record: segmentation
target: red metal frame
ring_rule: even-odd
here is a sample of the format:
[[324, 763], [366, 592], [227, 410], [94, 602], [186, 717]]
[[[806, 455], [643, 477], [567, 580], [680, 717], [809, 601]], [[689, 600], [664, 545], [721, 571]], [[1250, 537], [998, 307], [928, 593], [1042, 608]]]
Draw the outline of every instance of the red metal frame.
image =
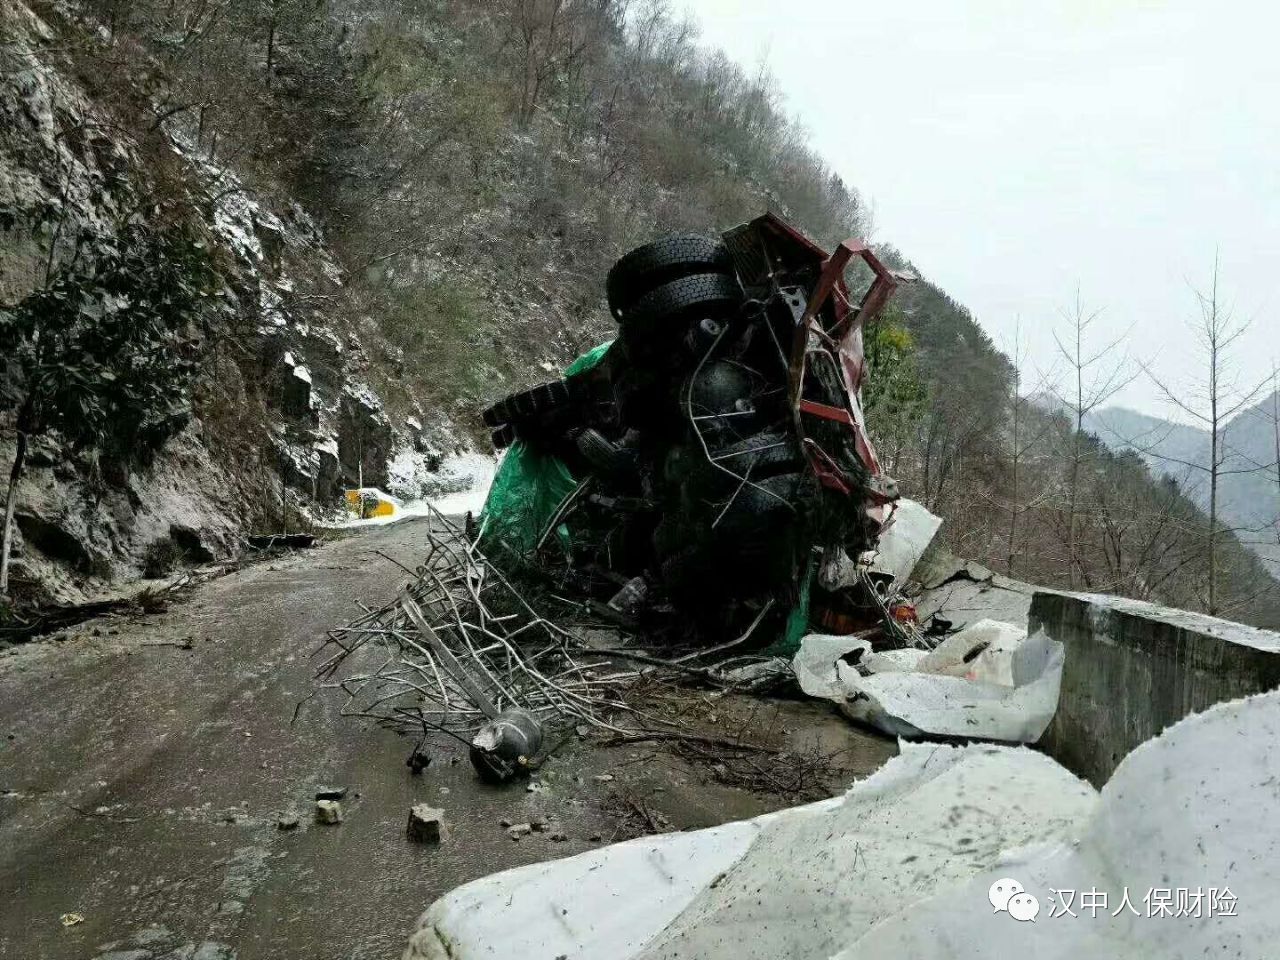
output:
[[[855, 451], [872, 476], [881, 475], [879, 462], [865, 427], [859, 393], [864, 372], [863, 327], [879, 313], [898, 284], [893, 274], [882, 264], [866, 244], [849, 238], [829, 256], [792, 228], [773, 218], [785, 231], [822, 257], [822, 268], [795, 331], [790, 361], [790, 399], [797, 431], [810, 463], [821, 483], [847, 494], [854, 486], [825, 451], [806, 434], [805, 416], [814, 416], [847, 424], [854, 434]], [[844, 393], [841, 408], [803, 399], [811, 354], [826, 353], [842, 374]], [[863, 259], [875, 277], [855, 312], [849, 309], [849, 294], [842, 275], [855, 255]], [[834, 294], [831, 325], [825, 329], [820, 318]]]

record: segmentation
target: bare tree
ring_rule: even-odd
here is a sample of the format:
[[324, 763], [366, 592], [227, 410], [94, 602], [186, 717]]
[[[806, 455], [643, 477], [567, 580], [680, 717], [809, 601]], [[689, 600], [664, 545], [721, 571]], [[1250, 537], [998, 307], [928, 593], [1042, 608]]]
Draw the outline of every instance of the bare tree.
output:
[[566, 77], [580, 78], [579, 71], [593, 44], [598, 40], [603, 21], [599, 17], [602, 7], [569, 0], [507, 0], [503, 11], [511, 24], [512, 40], [519, 53], [520, 75], [520, 100], [518, 120], [521, 126], [527, 126], [551, 87]]
[[1081, 508], [1080, 497], [1082, 471], [1093, 448], [1085, 433], [1085, 419], [1136, 378], [1136, 374], [1126, 352], [1116, 355], [1127, 336], [1127, 331], [1097, 347], [1091, 342], [1093, 328], [1103, 313], [1102, 309], [1086, 309], [1078, 289], [1073, 307], [1062, 314], [1067, 324], [1065, 339], [1055, 331], [1054, 338], [1059, 352], [1069, 367], [1070, 385], [1067, 392], [1058, 396], [1060, 403], [1066, 408], [1073, 428], [1070, 443], [1070, 459], [1068, 464], [1066, 517], [1062, 528], [1067, 552], [1068, 578], [1071, 589], [1077, 588], [1082, 563], [1079, 547], [1078, 526]]
[[1220, 611], [1219, 546], [1223, 532], [1219, 520], [1219, 491], [1222, 477], [1232, 473], [1255, 472], [1260, 466], [1253, 463], [1237, 468], [1227, 466], [1229, 454], [1224, 438], [1224, 427], [1233, 416], [1254, 402], [1274, 374], [1249, 387], [1241, 387], [1232, 373], [1232, 348], [1249, 329], [1250, 321], [1237, 319], [1232, 311], [1222, 303], [1219, 289], [1221, 257], [1215, 252], [1209, 290], [1194, 290], [1199, 315], [1190, 325], [1200, 351], [1204, 374], [1184, 391], [1176, 391], [1149, 369], [1147, 373], [1170, 404], [1202, 425], [1209, 434], [1210, 446], [1208, 465], [1179, 460], [1188, 468], [1206, 473], [1209, 483], [1208, 529], [1206, 539], [1208, 582], [1207, 611], [1212, 615]]
[[[1277, 488], [1277, 497], [1280, 498], [1280, 378], [1277, 374], [1277, 368], [1274, 360], [1271, 379], [1272, 397], [1272, 411], [1271, 416], [1274, 439], [1275, 465], [1275, 477]], [[1280, 543], [1280, 517], [1275, 524], [1275, 531], [1278, 543]]]
[[1039, 507], [1049, 495], [1045, 488], [1024, 502], [1026, 468], [1025, 461], [1029, 452], [1039, 444], [1052, 426], [1052, 419], [1042, 416], [1029, 416], [1031, 400], [1025, 394], [1026, 387], [1024, 373], [1027, 356], [1019, 319], [1016, 324], [1010, 356], [1012, 371], [1012, 382], [1009, 401], [1010, 444], [1009, 449], [1009, 480], [1007, 505], [1008, 523], [1005, 563], [1008, 576], [1014, 576], [1016, 563], [1020, 548], [1020, 523], [1024, 515]]

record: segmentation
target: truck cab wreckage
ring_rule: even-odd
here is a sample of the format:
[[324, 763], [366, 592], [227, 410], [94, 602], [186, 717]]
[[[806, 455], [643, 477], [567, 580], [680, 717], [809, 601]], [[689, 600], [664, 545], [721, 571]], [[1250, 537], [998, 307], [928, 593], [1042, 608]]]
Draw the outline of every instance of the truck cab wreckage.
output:
[[[510, 447], [476, 534], [495, 556], [504, 554], [574, 590], [624, 623], [660, 610], [680, 610], [696, 624], [722, 631], [731, 623], [752, 621], [764, 604], [775, 604], [775, 618], [809, 597], [819, 622], [856, 624], [856, 615], [885, 607], [882, 598], [864, 596], [872, 552], [893, 521], [898, 486], [882, 472], [864, 420], [860, 394], [865, 374], [863, 328], [875, 320], [899, 282], [865, 243], [849, 239], [829, 254], [771, 212], [714, 238], [687, 235], [664, 238], [627, 253], [610, 270], [605, 288], [619, 337], [571, 365], [564, 378], [506, 397], [483, 412], [497, 449]], [[855, 303], [846, 277], [853, 267], [867, 288]]]

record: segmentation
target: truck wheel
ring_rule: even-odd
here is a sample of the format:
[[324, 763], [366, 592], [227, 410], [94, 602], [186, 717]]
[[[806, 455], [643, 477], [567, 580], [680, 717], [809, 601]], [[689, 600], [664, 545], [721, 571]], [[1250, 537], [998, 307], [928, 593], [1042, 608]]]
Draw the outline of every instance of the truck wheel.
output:
[[757, 544], [765, 546], [783, 530], [796, 530], [807, 514], [812, 492], [810, 479], [802, 473], [789, 473], [755, 480], [738, 490], [732, 501], [713, 529], [712, 534], [720, 544]]
[[512, 445], [517, 438], [516, 428], [510, 424], [503, 424], [492, 431], [491, 439], [495, 450], [501, 450]]
[[620, 481], [632, 480], [638, 472], [638, 463], [634, 452], [609, 439], [593, 428], [587, 428], [576, 436], [575, 444], [584, 461], [596, 472], [608, 478]]
[[800, 450], [790, 433], [767, 431], [722, 447], [710, 446], [711, 456], [717, 460], [714, 464], [708, 460], [700, 445], [694, 442], [680, 448], [684, 452], [674, 468], [683, 472], [683, 477], [664, 477], [669, 483], [679, 485], [684, 502], [688, 504], [720, 503], [739, 486], [739, 480], [724, 471], [729, 470], [738, 477], [748, 477], [753, 484], [781, 474], [797, 474], [803, 471], [805, 464]]
[[705, 540], [707, 532], [704, 524], [682, 512], [667, 509], [655, 527], [652, 537], [652, 542], [655, 554], [661, 561], [699, 545]]
[[676, 348], [692, 321], [708, 317], [715, 319], [727, 316], [742, 302], [743, 294], [735, 278], [724, 274], [704, 273], [685, 277], [662, 284], [640, 298], [620, 321], [621, 332], [630, 353], [650, 354], [653, 348]]
[[499, 427], [505, 424], [545, 424], [566, 419], [564, 415], [578, 406], [565, 381], [552, 381], [510, 395], [487, 408], [482, 415], [483, 422], [490, 427]]
[[766, 431], [711, 451], [718, 463], [737, 474], [748, 475], [753, 479], [769, 477], [784, 473], [797, 473], [803, 471], [805, 462], [799, 446], [790, 432]]
[[686, 402], [695, 417], [703, 418], [689, 424], [708, 442], [722, 445], [744, 437], [749, 437], [760, 429], [760, 416], [756, 408], [756, 398], [768, 389], [768, 383], [754, 371], [730, 361], [717, 361], [706, 365], [695, 377], [691, 375], [680, 391], [681, 408], [686, 411]]
[[694, 274], [732, 273], [731, 261], [725, 245], [717, 239], [700, 235], [677, 235], [663, 238], [633, 250], [617, 261], [609, 272], [606, 281], [607, 300], [615, 319], [622, 320], [643, 296], [663, 284]]

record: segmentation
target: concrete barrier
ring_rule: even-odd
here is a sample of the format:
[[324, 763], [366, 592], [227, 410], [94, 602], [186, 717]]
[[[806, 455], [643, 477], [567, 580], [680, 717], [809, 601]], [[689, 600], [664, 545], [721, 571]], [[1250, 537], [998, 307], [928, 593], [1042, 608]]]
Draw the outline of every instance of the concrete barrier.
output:
[[1035, 592], [1029, 612], [1030, 632], [1043, 628], [1051, 638], [1064, 643], [1066, 655], [1058, 709], [1039, 746], [1073, 772], [1100, 787], [1130, 750], [1188, 714], [1203, 710], [1216, 703], [1280, 687], [1280, 634], [1203, 615], [1106, 595], [1076, 594], [1042, 590]]

